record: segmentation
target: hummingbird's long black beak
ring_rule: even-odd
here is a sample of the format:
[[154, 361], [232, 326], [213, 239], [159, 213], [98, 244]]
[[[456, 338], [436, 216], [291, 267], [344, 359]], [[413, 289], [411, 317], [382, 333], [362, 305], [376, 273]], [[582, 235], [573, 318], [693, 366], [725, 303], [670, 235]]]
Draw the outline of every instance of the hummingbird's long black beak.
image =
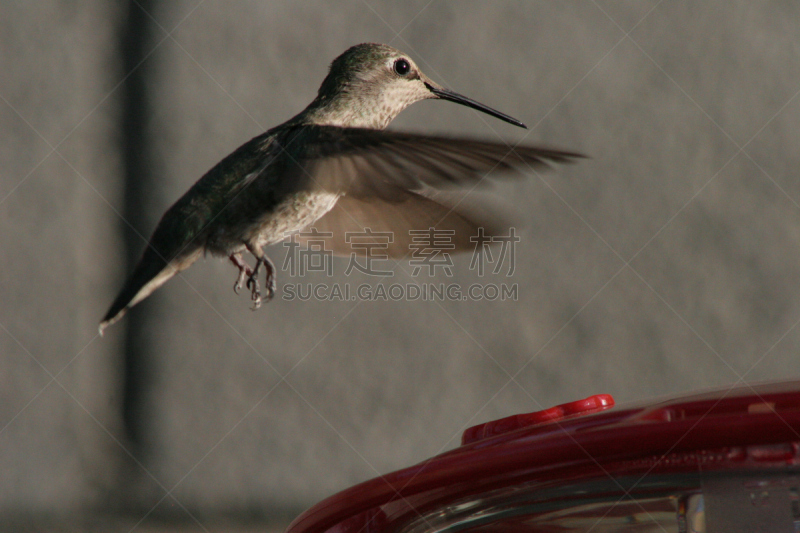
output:
[[527, 129], [526, 125], [520, 121], [514, 118], [459, 94], [444, 88], [435, 86], [426, 82], [425, 85], [431, 92], [439, 98], [450, 101], [472, 108], [490, 115], [514, 125]]

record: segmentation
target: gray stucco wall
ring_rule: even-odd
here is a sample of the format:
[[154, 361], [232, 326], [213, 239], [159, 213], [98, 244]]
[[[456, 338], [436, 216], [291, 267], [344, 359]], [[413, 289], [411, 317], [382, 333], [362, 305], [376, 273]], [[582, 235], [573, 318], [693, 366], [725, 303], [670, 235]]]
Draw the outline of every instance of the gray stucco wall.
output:
[[[791, 0], [755, 2], [725, 0], [616, 2], [608, 1], [259, 2], [175, 1], [152, 7], [152, 37], [144, 64], [150, 106], [143, 117], [150, 140], [144, 210], [125, 220], [120, 92], [127, 75], [119, 60], [119, 31], [126, 21], [127, 4], [57, 1], [0, 3], [0, 251], [0, 472], [0, 511], [20, 522], [49, 518], [52, 528], [108, 510], [143, 529], [162, 516], [206, 526], [220, 516], [268, 522], [277, 529], [317, 500], [365, 479], [406, 466], [455, 446], [464, 427], [602, 392], [624, 402], [712, 387], [800, 376], [800, 312], [800, 97], [800, 4]], [[510, 302], [384, 302], [275, 301], [252, 313], [247, 299], [230, 291], [236, 274], [228, 262], [208, 258], [174, 280], [100, 338], [95, 326], [126, 276], [125, 230], [149, 235], [162, 212], [211, 166], [252, 136], [294, 115], [312, 99], [330, 61], [350, 45], [366, 41], [387, 42], [409, 53], [433, 80], [528, 122], [527, 132], [451, 104], [431, 101], [414, 105], [391, 128], [552, 145], [584, 152], [591, 158], [527, 180], [498, 184], [490, 193], [520, 228], [514, 276], [520, 299]], [[129, 319], [137, 322], [150, 359], [139, 408], [144, 437], [137, 447], [128, 442], [120, 415], [123, 341]], [[334, 275], [280, 276], [280, 283], [356, 283], [375, 280], [343, 274], [348, 262], [335, 260]], [[466, 256], [457, 257], [453, 282], [466, 286], [477, 280]], [[409, 264], [401, 263], [392, 282], [411, 282]], [[280, 263], [286, 250], [277, 245], [270, 253]]]

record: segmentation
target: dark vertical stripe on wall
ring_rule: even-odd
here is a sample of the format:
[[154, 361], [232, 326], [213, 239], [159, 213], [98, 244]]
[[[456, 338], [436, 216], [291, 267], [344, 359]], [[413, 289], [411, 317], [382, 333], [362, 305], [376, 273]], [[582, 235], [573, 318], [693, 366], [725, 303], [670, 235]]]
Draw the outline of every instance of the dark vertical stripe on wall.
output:
[[[154, 23], [148, 14], [154, 13], [156, 1], [152, 0], [123, 0], [127, 14], [120, 29], [120, 56], [123, 72], [126, 76], [121, 89], [121, 152], [123, 157], [124, 185], [124, 205], [123, 216], [128, 223], [123, 222], [124, 242], [129, 273], [133, 268], [146, 245], [141, 236], [149, 237], [150, 228], [145, 228], [148, 191], [153, 191], [153, 151], [150, 139], [148, 123], [151, 112], [148, 94], [149, 80], [153, 72], [153, 55], [148, 56], [155, 45], [153, 37]], [[126, 338], [124, 348], [124, 379], [122, 405], [124, 423], [130, 443], [135, 449], [131, 452], [140, 455], [146, 442], [146, 431], [145, 401], [151, 379], [152, 362], [149, 357], [147, 340], [144, 334], [145, 316], [137, 306], [118, 324], [113, 327], [126, 327]]]

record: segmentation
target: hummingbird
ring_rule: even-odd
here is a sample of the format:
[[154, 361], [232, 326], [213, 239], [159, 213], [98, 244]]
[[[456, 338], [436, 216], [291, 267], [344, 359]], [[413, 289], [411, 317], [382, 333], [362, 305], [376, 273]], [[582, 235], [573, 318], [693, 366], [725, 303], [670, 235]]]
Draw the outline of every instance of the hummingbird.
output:
[[[402, 258], [409, 253], [409, 229], [445, 229], [453, 237], [446, 242], [449, 252], [475, 248], [475, 235], [482, 224], [468, 213], [436, 198], [436, 192], [478, 185], [489, 174], [523, 175], [526, 170], [572, 161], [582, 154], [532, 146], [517, 146], [471, 139], [387, 131], [383, 129], [408, 105], [426, 99], [440, 99], [464, 105], [525, 129], [521, 121], [441, 86], [422, 73], [408, 55], [386, 44], [356, 44], [334, 59], [313, 101], [296, 116], [243, 144], [200, 178], [161, 218], [141, 258], [101, 322], [99, 332], [120, 319], [131, 308], [206, 253], [228, 258], [239, 271], [233, 288], [237, 294], [245, 283], [255, 309], [276, 294], [276, 268], [263, 249], [295, 234], [298, 243], [309, 242], [302, 230], [312, 228], [332, 238], [328, 244], [334, 254], [348, 255], [355, 253], [344, 235], [348, 232], [392, 232], [393, 240], [382, 250], [390, 258]], [[252, 269], [242, 255], [249, 252], [256, 261]], [[259, 281], [262, 267], [265, 271], [265, 294]]]

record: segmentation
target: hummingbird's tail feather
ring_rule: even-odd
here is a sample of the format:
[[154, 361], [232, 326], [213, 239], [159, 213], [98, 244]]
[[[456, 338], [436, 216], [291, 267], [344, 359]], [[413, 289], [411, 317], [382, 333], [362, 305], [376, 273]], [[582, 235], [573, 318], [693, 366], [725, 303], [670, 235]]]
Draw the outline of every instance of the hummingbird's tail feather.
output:
[[195, 247], [182, 253], [177, 257], [168, 262], [154, 249], [152, 245], [148, 245], [141, 259], [131, 275], [99, 325], [99, 335], [103, 335], [104, 329], [121, 319], [129, 309], [148, 296], [178, 273], [186, 269], [199, 258], [203, 248]]

